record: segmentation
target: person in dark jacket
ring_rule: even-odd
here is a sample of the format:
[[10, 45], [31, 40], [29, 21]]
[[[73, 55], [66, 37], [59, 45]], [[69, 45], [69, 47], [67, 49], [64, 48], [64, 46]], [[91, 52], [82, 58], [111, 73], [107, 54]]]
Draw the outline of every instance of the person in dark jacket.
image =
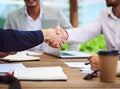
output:
[[[55, 42], [59, 42], [61, 46], [64, 42], [63, 43], [62, 39], [64, 36], [63, 34], [61, 35], [56, 34], [56, 31], [53, 29], [46, 30], [48, 29], [33, 31], [22, 31], [9, 29], [5, 30], [4, 29], [0, 29], [0, 57], [2, 57], [7, 56], [7, 55], [16, 53], [16, 52], [25, 50], [38, 45], [42, 43], [44, 41], [48, 42], [54, 45], [55, 45]], [[57, 28], [59, 28], [58, 26]]]

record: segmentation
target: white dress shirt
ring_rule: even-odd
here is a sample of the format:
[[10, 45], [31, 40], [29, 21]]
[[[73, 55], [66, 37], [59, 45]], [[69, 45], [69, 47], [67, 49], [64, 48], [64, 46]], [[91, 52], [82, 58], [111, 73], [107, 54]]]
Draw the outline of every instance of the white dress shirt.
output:
[[70, 29], [72, 30], [67, 30], [69, 36], [68, 39], [68, 43], [82, 43], [92, 39], [101, 34], [103, 34], [105, 38], [108, 49], [116, 49], [120, 51], [120, 18], [118, 18], [113, 14], [112, 9], [113, 8], [108, 8], [104, 10], [102, 10], [100, 15], [95, 21], [88, 25], [80, 28]]

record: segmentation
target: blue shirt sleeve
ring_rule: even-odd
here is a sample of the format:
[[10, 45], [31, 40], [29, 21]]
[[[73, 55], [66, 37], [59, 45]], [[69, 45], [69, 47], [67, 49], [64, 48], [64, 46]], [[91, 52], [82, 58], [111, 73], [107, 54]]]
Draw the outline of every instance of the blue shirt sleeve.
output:
[[3, 52], [11, 52], [22, 51], [38, 45], [42, 43], [44, 40], [43, 34], [42, 31], [38, 30], [39, 31], [24, 31], [14, 30], [8, 29], [6, 30], [0, 29], [0, 51]]

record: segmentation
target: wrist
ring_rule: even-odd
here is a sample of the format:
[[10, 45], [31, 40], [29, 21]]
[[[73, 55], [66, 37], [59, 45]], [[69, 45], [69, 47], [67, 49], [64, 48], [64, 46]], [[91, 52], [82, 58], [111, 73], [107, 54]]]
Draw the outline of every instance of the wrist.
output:
[[45, 41], [48, 37], [48, 31], [45, 29], [40, 30], [42, 31], [44, 38]]

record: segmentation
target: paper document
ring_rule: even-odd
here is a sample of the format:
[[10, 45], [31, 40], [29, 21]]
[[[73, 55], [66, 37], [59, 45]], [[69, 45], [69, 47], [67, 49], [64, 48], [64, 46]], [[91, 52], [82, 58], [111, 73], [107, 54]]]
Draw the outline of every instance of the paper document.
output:
[[86, 65], [87, 62], [63, 62], [66, 64], [70, 67], [82, 68], [86, 68], [84, 67], [89, 68], [92, 66], [89, 64]]
[[0, 60], [9, 61], [27, 61], [36, 60], [40, 60], [40, 57], [37, 57], [29, 56], [25, 54], [16, 54], [14, 55], [9, 55], [3, 58], [0, 58]]
[[70, 67], [76, 68], [80, 68], [81, 73], [91, 73], [92, 72], [91, 67], [91, 66], [89, 63], [85, 62], [63, 62], [66, 64]]
[[15, 70], [22, 69], [26, 67], [21, 63], [15, 64], [11, 63], [13, 64], [0, 64], [0, 72], [10, 72], [11, 73]]
[[56, 67], [37, 67], [27, 68], [16, 70], [14, 72], [14, 76], [17, 78], [21, 80], [67, 80], [67, 77], [64, 73], [62, 67], [58, 66], [54, 66]]
[[85, 67], [80, 69], [81, 73], [90, 73], [94, 71], [90, 69], [92, 68], [87, 68]]

